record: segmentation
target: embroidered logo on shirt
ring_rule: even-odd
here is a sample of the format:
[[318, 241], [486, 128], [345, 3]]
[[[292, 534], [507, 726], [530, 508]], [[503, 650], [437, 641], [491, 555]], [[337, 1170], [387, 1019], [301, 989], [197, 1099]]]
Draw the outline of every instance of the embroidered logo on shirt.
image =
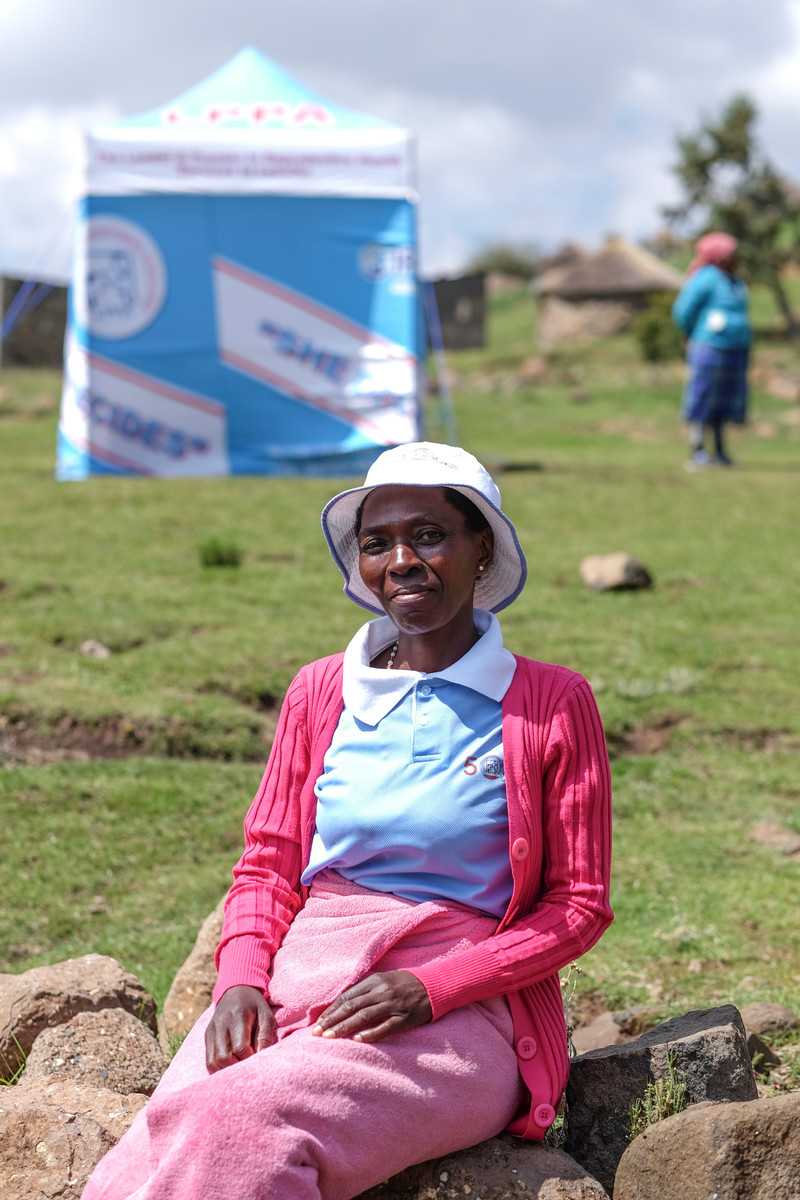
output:
[[504, 766], [503, 759], [495, 755], [488, 755], [481, 760], [479, 765], [482, 773], [487, 779], [497, 779], [504, 777]]

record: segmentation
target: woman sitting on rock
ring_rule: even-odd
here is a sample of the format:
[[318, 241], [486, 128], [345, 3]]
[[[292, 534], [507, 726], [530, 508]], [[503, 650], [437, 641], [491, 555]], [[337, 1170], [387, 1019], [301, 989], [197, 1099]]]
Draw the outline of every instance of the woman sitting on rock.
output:
[[84, 1191], [85, 1200], [346, 1200], [408, 1166], [476, 1143], [505, 1130], [540, 1141], [551, 1124], [568, 1076], [567, 1038], [557, 970], [591, 947], [609, 923], [610, 790], [603, 729], [587, 682], [569, 670], [514, 656], [504, 646], [496, 613], [514, 600], [525, 584], [526, 562], [493, 480], [471, 455], [452, 447], [421, 443], [385, 451], [370, 469], [364, 485], [334, 497], [323, 512], [323, 528], [349, 597], [379, 616], [362, 627], [345, 651], [303, 667], [287, 693], [266, 771], [245, 823], [246, 845], [226, 905], [214, 1005], [194, 1027], [147, 1106], [119, 1144], [100, 1163]]

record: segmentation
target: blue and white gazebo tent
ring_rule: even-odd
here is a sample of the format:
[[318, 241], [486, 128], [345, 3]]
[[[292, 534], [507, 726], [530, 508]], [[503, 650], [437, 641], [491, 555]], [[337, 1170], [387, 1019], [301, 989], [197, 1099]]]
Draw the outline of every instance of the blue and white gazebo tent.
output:
[[251, 47], [206, 80], [162, 108], [89, 131], [88, 189], [77, 238], [66, 346], [57, 476], [65, 481], [103, 473], [164, 476], [361, 473], [385, 446], [412, 441], [420, 435], [421, 325], [418, 300], [413, 139], [406, 130], [328, 103]]

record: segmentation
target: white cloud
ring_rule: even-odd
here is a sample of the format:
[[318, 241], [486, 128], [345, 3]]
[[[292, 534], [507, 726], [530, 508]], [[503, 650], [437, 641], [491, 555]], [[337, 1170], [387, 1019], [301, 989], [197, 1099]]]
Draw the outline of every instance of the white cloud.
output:
[[5, 274], [64, 280], [68, 275], [76, 203], [82, 191], [84, 168], [84, 131], [90, 123], [116, 115], [110, 105], [101, 105], [57, 111], [40, 103], [7, 112], [0, 123], [0, 264]]
[[800, 0], [791, 0], [789, 11], [793, 31], [784, 48], [767, 67], [754, 73], [749, 88], [759, 104], [761, 115], [760, 135], [769, 156], [778, 168], [796, 180], [800, 180], [800, 143], [797, 132], [800, 115]]
[[502, 240], [534, 241], [545, 247], [571, 236], [591, 243], [612, 229], [638, 236], [660, 225], [659, 209], [675, 192], [669, 172], [676, 133], [693, 129], [703, 117], [716, 115], [735, 90], [750, 91], [762, 109], [762, 139], [781, 169], [800, 178], [800, 146], [796, 134], [800, 94], [800, 0], [673, 0], [665, 7], [637, 0], [501, 0], [489, 8], [480, 0], [408, 0], [401, 14], [368, 0], [294, 0], [292, 5], [265, 5], [263, 0], [239, 0], [222, 14], [217, 0], [0, 0], [0, 269], [33, 270], [69, 199], [80, 187], [81, 129], [90, 122], [159, 105], [208, 74], [247, 43], [256, 44], [324, 95], [406, 125], [419, 135], [422, 200], [420, 215], [424, 267], [429, 270], [456, 269], [483, 243]]

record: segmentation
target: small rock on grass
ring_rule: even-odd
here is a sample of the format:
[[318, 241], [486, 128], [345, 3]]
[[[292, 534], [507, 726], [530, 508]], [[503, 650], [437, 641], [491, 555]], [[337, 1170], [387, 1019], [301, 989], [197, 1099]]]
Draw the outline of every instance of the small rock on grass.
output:
[[600, 1014], [588, 1023], [575, 1029], [572, 1035], [572, 1040], [575, 1050], [578, 1055], [604, 1047], [623, 1044], [633, 1040], [632, 1036], [624, 1033], [611, 1012], [605, 1012]]
[[519, 369], [517, 378], [520, 385], [537, 385], [541, 383], [547, 374], [549, 365], [546, 359], [538, 356], [536, 357], [530, 357], [524, 360]]
[[741, 1010], [741, 1015], [746, 1027], [756, 1033], [769, 1036], [793, 1030], [800, 1024], [797, 1017], [791, 1010], [780, 1004], [760, 1001], [756, 1001], [749, 1004]]
[[92, 657], [99, 659], [105, 659], [111, 656], [111, 650], [101, 642], [93, 639], [87, 639], [79, 646], [78, 651], [81, 655]]
[[800, 835], [772, 820], [765, 819], [758, 822], [753, 828], [750, 835], [752, 840], [761, 845], [789, 857], [800, 856]]
[[581, 561], [580, 568], [581, 576], [585, 584], [595, 591], [620, 590], [635, 590], [649, 588], [653, 582], [652, 575], [643, 564], [623, 551], [614, 554], [588, 556]]

